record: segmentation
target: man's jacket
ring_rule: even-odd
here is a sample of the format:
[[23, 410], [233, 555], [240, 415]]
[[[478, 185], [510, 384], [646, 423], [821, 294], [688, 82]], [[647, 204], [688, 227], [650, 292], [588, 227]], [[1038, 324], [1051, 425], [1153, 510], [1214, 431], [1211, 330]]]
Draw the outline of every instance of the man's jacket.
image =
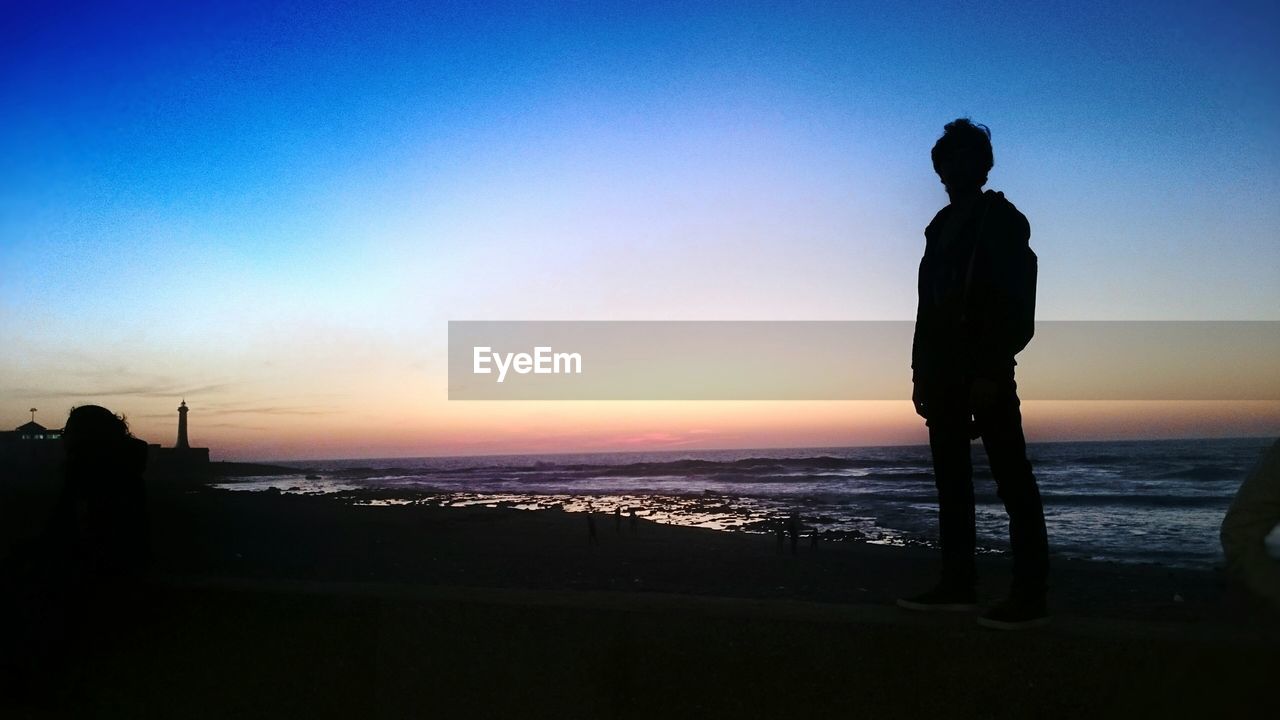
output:
[[999, 192], [987, 191], [966, 209], [950, 205], [942, 209], [925, 230], [926, 248], [919, 270], [919, 300], [912, 355], [913, 380], [926, 383], [967, 383], [976, 378], [1013, 379], [1015, 355], [1027, 345], [1034, 332], [1034, 318], [1037, 258], [1029, 246], [1030, 229], [1026, 217]]

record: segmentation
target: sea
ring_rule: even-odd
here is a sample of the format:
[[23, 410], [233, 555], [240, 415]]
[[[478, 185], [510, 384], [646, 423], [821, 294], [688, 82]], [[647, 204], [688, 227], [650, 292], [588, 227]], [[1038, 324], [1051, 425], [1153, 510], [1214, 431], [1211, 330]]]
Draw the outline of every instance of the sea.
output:
[[[798, 515], [805, 533], [816, 532], [822, 541], [854, 541], [898, 545], [933, 545], [936, 539], [937, 504], [928, 448], [923, 446], [688, 451], [336, 460], [278, 464], [299, 468], [298, 474], [243, 478], [217, 486], [231, 490], [334, 495], [358, 505], [426, 504], [457, 507], [478, 506], [557, 511], [635, 514], [657, 522], [709, 528], [727, 532], [769, 533], [792, 515]], [[1240, 483], [1273, 439], [1232, 439], [1035, 443], [1027, 447], [1044, 500], [1051, 550], [1059, 556], [1204, 569], [1220, 564], [1219, 525]], [[973, 452], [979, 546], [983, 552], [1007, 551], [1007, 519], [979, 444]], [[1280, 552], [1280, 534], [1274, 533], [1268, 542], [1273, 554]]]

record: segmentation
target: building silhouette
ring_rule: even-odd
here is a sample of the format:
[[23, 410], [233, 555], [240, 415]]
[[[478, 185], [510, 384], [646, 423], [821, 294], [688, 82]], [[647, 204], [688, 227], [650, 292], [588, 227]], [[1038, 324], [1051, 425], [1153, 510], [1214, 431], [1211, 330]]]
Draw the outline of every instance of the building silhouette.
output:
[[31, 413], [31, 420], [15, 429], [12, 433], [3, 433], [6, 435], [13, 434], [15, 440], [27, 441], [34, 440], [40, 441], [49, 440], [55, 440], [60, 438], [62, 433], [62, 429], [50, 429], [46, 428], [35, 421], [36, 408], [32, 408], [28, 411]]
[[[62, 429], [48, 429], [34, 420], [36, 409], [31, 409], [32, 419], [11, 431], [0, 431], [0, 478], [45, 476], [57, 471], [61, 467], [65, 454], [62, 438]], [[178, 432], [174, 447], [166, 448], [156, 443], [148, 444], [147, 476], [154, 479], [171, 478], [202, 478], [210, 472], [210, 452], [208, 447], [192, 447], [189, 440], [188, 407], [184, 398], [178, 409]]]
[[0, 467], [8, 470], [29, 469], [59, 464], [63, 456], [63, 447], [61, 441], [62, 429], [49, 429], [35, 421], [36, 408], [31, 408], [32, 419], [11, 431], [0, 431]]

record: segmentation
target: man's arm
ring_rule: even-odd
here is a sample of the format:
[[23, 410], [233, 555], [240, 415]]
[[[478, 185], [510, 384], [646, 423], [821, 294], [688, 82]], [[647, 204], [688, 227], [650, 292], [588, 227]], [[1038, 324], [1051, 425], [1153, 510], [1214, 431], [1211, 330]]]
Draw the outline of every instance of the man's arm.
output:
[[931, 304], [927, 300], [924, 274], [925, 266], [922, 260], [918, 276], [918, 302], [916, 319], [914, 329], [911, 366], [913, 382], [922, 382], [929, 374], [929, 368], [931, 352], [930, 344]]
[[918, 299], [916, 320], [914, 330], [912, 353], [912, 380], [918, 385], [924, 382], [933, 375], [932, 363], [935, 356], [932, 342], [934, 335], [934, 320], [935, 310], [927, 275], [930, 259], [930, 249], [934, 246], [937, 229], [944, 220], [949, 211], [949, 207], [939, 211], [925, 229], [926, 248], [918, 269], [917, 282], [917, 293]]
[[935, 334], [935, 308], [927, 276], [929, 259], [929, 250], [932, 245], [940, 219], [948, 211], [945, 207], [934, 218], [925, 229], [926, 249], [918, 269], [917, 286], [918, 299], [916, 320], [914, 328], [912, 352], [913, 405], [918, 415], [927, 419], [928, 382], [936, 375], [934, 365], [936, 354], [933, 345]]
[[929, 331], [931, 303], [927, 302], [924, 274], [924, 261], [922, 260], [918, 283], [918, 291], [919, 295], [912, 350], [912, 378], [913, 384], [912, 403], [917, 414], [923, 418], [928, 419], [928, 394], [926, 378], [930, 376], [929, 361], [931, 354], [929, 346]]

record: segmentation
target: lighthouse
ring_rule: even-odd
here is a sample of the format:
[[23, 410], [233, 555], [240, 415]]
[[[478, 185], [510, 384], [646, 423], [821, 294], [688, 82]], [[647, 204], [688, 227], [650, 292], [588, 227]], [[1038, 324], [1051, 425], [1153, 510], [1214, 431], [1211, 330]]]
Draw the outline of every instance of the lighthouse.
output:
[[185, 399], [183, 399], [178, 409], [179, 417], [177, 440], [174, 448], [181, 451], [190, 450], [188, 438], [187, 423], [187, 417], [188, 409], [185, 403]]
[[150, 444], [148, 454], [148, 474], [153, 478], [181, 479], [186, 478], [202, 479], [207, 477], [210, 471], [209, 448], [191, 447], [188, 435], [188, 407], [183, 397], [178, 410], [178, 428], [176, 441], [173, 448], [165, 448], [157, 444]]

